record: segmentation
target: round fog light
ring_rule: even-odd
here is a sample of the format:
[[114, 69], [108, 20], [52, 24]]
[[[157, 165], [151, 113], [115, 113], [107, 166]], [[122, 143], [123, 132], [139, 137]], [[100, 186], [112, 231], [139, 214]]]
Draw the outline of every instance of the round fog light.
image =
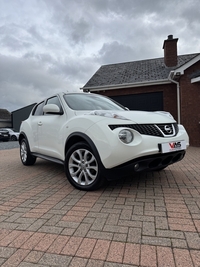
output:
[[120, 131], [119, 134], [119, 138], [123, 143], [128, 144], [133, 141], [133, 135], [132, 131], [131, 131], [127, 129], [124, 129]]

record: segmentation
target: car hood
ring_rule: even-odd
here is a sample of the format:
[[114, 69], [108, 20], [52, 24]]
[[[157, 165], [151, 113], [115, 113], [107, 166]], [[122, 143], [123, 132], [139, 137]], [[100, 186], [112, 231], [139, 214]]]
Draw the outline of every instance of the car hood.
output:
[[174, 123], [176, 122], [170, 113], [162, 111], [151, 112], [143, 111], [119, 111], [101, 110], [97, 110], [87, 113], [87, 115], [93, 115], [108, 118], [119, 119], [124, 121], [130, 122], [130, 121], [137, 124], [142, 124], [169, 123]]

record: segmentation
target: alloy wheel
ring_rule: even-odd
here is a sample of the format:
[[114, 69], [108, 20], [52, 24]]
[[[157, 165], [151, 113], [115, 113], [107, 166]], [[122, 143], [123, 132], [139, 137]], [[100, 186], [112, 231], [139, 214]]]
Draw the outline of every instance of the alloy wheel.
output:
[[22, 141], [20, 149], [20, 153], [22, 161], [22, 162], [26, 162], [27, 158], [27, 147], [24, 141], [23, 143]]
[[94, 182], [97, 177], [98, 173], [98, 165], [97, 161], [95, 157], [89, 150], [81, 148], [74, 151], [71, 155], [68, 162], [68, 166], [70, 174], [73, 180], [78, 184], [82, 186], [87, 185], [89, 185]]

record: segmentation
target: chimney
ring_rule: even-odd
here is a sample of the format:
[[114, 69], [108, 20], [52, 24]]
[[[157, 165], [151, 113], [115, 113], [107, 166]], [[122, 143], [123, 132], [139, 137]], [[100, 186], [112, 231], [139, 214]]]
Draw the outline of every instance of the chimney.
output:
[[164, 54], [164, 62], [167, 68], [168, 67], [172, 67], [177, 66], [177, 44], [178, 38], [173, 39], [173, 35], [168, 35], [168, 39], [166, 41], [165, 39], [163, 44]]

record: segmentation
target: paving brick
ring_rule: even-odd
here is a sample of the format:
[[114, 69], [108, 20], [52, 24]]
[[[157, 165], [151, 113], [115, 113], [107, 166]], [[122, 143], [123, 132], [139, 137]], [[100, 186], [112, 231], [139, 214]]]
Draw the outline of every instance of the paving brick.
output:
[[186, 240], [189, 248], [192, 249], [196, 249], [200, 250], [200, 238], [199, 233], [195, 233], [185, 232]]
[[119, 220], [119, 216], [121, 215], [117, 214], [109, 214], [108, 219], [107, 217], [106, 224], [109, 225], [117, 225]]
[[45, 252], [50, 247], [53, 242], [57, 237], [57, 235], [53, 234], [46, 234], [37, 244], [34, 248], [34, 250], [43, 251]]
[[194, 223], [196, 227], [198, 233], [199, 232], [200, 234], [200, 220], [194, 220]]
[[48, 252], [51, 253], [56, 254], [60, 254], [64, 247], [67, 243], [70, 237], [69, 236], [65, 236], [59, 235], [50, 246], [48, 249]]
[[89, 260], [82, 258], [74, 257], [71, 261], [69, 265], [67, 266], [72, 267], [83, 267], [87, 266], [87, 261]]
[[145, 221], [150, 222], [154, 222], [155, 220], [153, 216], [147, 216], [137, 215], [133, 215], [131, 218], [131, 220], [136, 221], [141, 221], [141, 222]]
[[45, 225], [41, 226], [38, 230], [38, 232], [43, 232], [51, 234], [59, 234], [63, 231], [63, 227], [50, 226], [46, 226]]
[[41, 258], [43, 256], [44, 252], [38, 251], [33, 251], [35, 250], [31, 251], [30, 252], [27, 256], [26, 256], [24, 260], [26, 261], [24, 262], [34, 263], [38, 263], [38, 262]]
[[95, 245], [96, 245], [96, 239], [85, 238], [82, 242], [76, 254], [76, 256], [86, 258], [90, 258], [91, 255]]
[[50, 219], [47, 221], [46, 220], [45, 226], [54, 226], [61, 220], [63, 216], [61, 215], [56, 215], [58, 214], [54, 215], [51, 215]]
[[133, 265], [139, 266], [140, 258], [140, 245], [136, 244], [132, 244], [128, 243], [125, 245], [125, 249], [123, 263]]
[[107, 261], [116, 262], [122, 263], [123, 262], [123, 258], [125, 246], [125, 244], [121, 242], [111, 242], [110, 247], [108, 252]]
[[163, 238], [157, 237], [143, 236], [142, 239], [142, 243], [145, 244], [153, 245], [158, 246], [169, 246], [170, 248], [171, 244], [171, 239], [169, 238]]
[[37, 219], [33, 224], [32, 223], [28, 229], [30, 231], [36, 231], [42, 227], [40, 226], [43, 226], [46, 222], [46, 220], [42, 219]]
[[119, 226], [125, 226], [135, 228], [135, 227], [138, 228], [142, 228], [142, 221], [138, 221], [126, 220], [119, 220], [118, 223]]
[[97, 240], [97, 241], [95, 245], [94, 249], [91, 256], [92, 259], [102, 260], [106, 260], [110, 245], [111, 242], [110, 241], [102, 240]]
[[15, 253], [16, 249], [15, 248], [1, 247], [0, 248], [0, 258], [9, 258], [10, 257]]
[[156, 246], [145, 245], [141, 245], [141, 252], [140, 265], [143, 266], [153, 267], [157, 267], [157, 263], [156, 250]]
[[9, 229], [13, 230], [18, 228], [19, 226], [19, 224], [15, 223], [4, 222], [0, 223], [0, 228], [5, 229]]
[[196, 229], [194, 225], [180, 224], [173, 223], [172, 225], [172, 223], [169, 225], [170, 229], [170, 230], [175, 231], [190, 232], [188, 231], [192, 232], [196, 232]]
[[9, 231], [8, 235], [4, 236], [4, 238], [0, 240], [0, 246], [8, 246], [16, 237], [17, 239], [17, 235], [18, 236], [22, 233], [19, 231], [14, 230], [10, 232]]
[[131, 243], [138, 243], [140, 244], [142, 240], [142, 232], [141, 234], [142, 230], [139, 228], [129, 228], [128, 234], [128, 238], [127, 241]]
[[132, 215], [132, 209], [126, 209], [128, 208], [124, 209], [123, 209], [120, 215], [120, 219], [123, 220], [130, 220]]
[[194, 266], [195, 267], [199, 267], [200, 265], [200, 251], [198, 250], [191, 250], [190, 252], [192, 260], [193, 260]]
[[4, 229], [0, 229], [0, 240], [4, 239], [4, 237], [8, 236], [8, 234], [12, 231], [10, 230]]
[[178, 240], [178, 238], [183, 239], [185, 238], [184, 233], [179, 231], [163, 230], [158, 230], [160, 229], [156, 230], [156, 236], [161, 237], [173, 238], [177, 238]]
[[19, 235], [9, 244], [9, 248], [10, 247], [20, 248], [33, 234], [33, 232], [21, 232], [20, 235]]
[[188, 250], [184, 249], [176, 249], [176, 248], [173, 250], [174, 254], [175, 261], [177, 266], [182, 266], [193, 267], [192, 259]]
[[21, 249], [17, 250], [7, 261], [4, 262], [6, 263], [3, 263], [2, 267], [6, 267], [11, 266], [13, 267], [18, 266], [29, 253], [30, 251], [28, 250]]
[[72, 259], [73, 258], [68, 256], [62, 255], [61, 255], [45, 253], [39, 261], [38, 263], [40, 264], [44, 264], [46, 266], [69, 266], [70, 262]]
[[145, 235], [155, 236], [155, 224], [152, 222], [143, 222], [142, 234]]
[[172, 243], [172, 247], [175, 248], [188, 248], [188, 246], [186, 240], [178, 239], [173, 239], [172, 237], [171, 241]]
[[186, 219], [184, 218], [189, 219], [191, 219], [191, 215], [190, 215], [189, 211], [183, 213], [177, 212], [168, 212], [168, 218], [172, 217], [173, 218], [181, 218]]
[[115, 234], [107, 232], [96, 231], [92, 231], [90, 230], [87, 235], [88, 238], [94, 238], [98, 239], [111, 240], [113, 239], [113, 235]]
[[[158, 266], [166, 267], [165, 266], [175, 267], [175, 263], [173, 255], [173, 252], [171, 248], [161, 247], [157, 247], [157, 258]], [[185, 265], [181, 265], [179, 266], [183, 266]]]
[[103, 229], [106, 222], [106, 218], [96, 218], [94, 222], [91, 227], [91, 230], [101, 231]]
[[128, 227], [120, 226], [116, 226], [112, 225], [114, 226], [109, 225], [105, 225], [103, 229], [104, 232], [115, 233], [128, 233]]
[[34, 248], [40, 241], [45, 235], [45, 233], [35, 233], [20, 247], [24, 249], [30, 249], [28, 250], [34, 249]]
[[128, 234], [126, 234], [114, 233], [113, 240], [114, 241], [122, 242], [126, 242], [127, 240], [127, 238]]
[[74, 233], [74, 236], [85, 237], [86, 237], [88, 232], [91, 228], [91, 225], [86, 223], [81, 223], [79, 227], [78, 227]]
[[53, 266], [119, 267], [182, 266], [200, 267], [200, 241], [199, 237], [200, 227], [200, 164], [200, 148], [189, 148], [184, 160], [167, 168], [163, 171], [140, 174], [136, 174], [134, 178], [130, 176], [125, 179], [111, 182], [97, 191], [91, 192], [77, 190], [69, 184], [60, 165], [53, 164], [39, 159], [34, 167], [23, 167], [19, 161], [17, 150], [0, 152], [0, 157], [9, 158], [9, 167], [1, 168], [0, 191], [0, 265], [7, 266], [30, 267], [36, 266], [40, 267]]
[[155, 219], [156, 229], [160, 229], [167, 230], [169, 229], [168, 221], [166, 217], [156, 217]]
[[87, 265], [87, 267], [95, 267], [93, 266], [98, 267], [104, 267], [104, 261], [97, 260], [89, 259]]
[[84, 238], [76, 237], [71, 237], [67, 243], [64, 247], [61, 252], [61, 254], [69, 255], [70, 256], [74, 256], [76, 253], [83, 239]]

